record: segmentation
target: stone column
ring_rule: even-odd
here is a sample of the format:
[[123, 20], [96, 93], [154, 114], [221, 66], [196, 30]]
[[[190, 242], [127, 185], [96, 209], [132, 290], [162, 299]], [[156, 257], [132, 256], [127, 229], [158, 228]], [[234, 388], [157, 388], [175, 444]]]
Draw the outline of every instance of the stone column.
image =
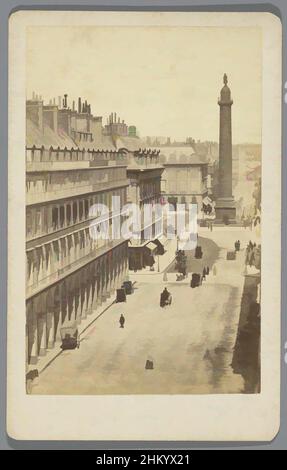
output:
[[47, 317], [46, 321], [47, 333], [47, 348], [51, 350], [54, 346], [55, 338], [55, 323], [54, 306], [55, 308], [54, 302], [54, 298], [55, 288], [53, 287], [51, 288], [50, 288], [47, 294], [46, 306], [47, 310]]
[[39, 356], [45, 356], [46, 354], [47, 341], [46, 328], [46, 315], [47, 314], [43, 313], [39, 315], [38, 316], [38, 331], [39, 351]]
[[25, 365], [25, 370], [26, 374], [28, 372], [29, 356], [29, 339], [28, 328], [27, 321], [26, 319], [25, 332], [25, 360], [26, 358]]
[[87, 301], [87, 290], [86, 283], [85, 268], [80, 271], [81, 275], [80, 284], [80, 292], [81, 290], [80, 299], [80, 304], [81, 314], [81, 318], [85, 319], [87, 315], [87, 305], [86, 307]]
[[96, 262], [96, 268], [95, 266], [96, 272], [95, 270], [96, 278], [96, 307], [99, 307], [101, 304], [101, 283], [100, 266], [100, 262], [98, 258]]
[[97, 308], [97, 287], [98, 289], [97, 282], [96, 267], [94, 267], [93, 278], [93, 296], [92, 309], [94, 312]]
[[34, 304], [33, 300], [28, 300], [26, 307], [26, 318], [28, 337], [28, 358], [29, 364], [33, 365], [37, 364], [38, 358], [38, 340], [37, 323], [37, 319], [36, 314], [34, 308]]
[[220, 98], [217, 103], [220, 107], [220, 124], [219, 147], [219, 170], [218, 193], [218, 197], [216, 203], [216, 217], [217, 221], [222, 221], [226, 223], [235, 222], [236, 212], [234, 200], [232, 193], [232, 139], [231, 116], [231, 107], [233, 103], [230, 90], [227, 84], [227, 75], [224, 73], [223, 82], [224, 80], [224, 85], [221, 91]]
[[68, 320], [72, 322], [76, 321], [76, 311], [75, 300], [75, 296], [74, 279], [75, 281], [74, 275], [72, 275], [68, 277], [67, 282], [67, 286], [68, 314]]
[[62, 312], [61, 307], [62, 309], [61, 300], [61, 285], [60, 283], [55, 287], [54, 296], [54, 334], [55, 342], [61, 341], [60, 330], [62, 323]]
[[64, 203], [64, 228], [68, 227], [67, 226], [67, 203]]
[[47, 348], [50, 349], [54, 348], [55, 338], [55, 319], [54, 312], [48, 312], [47, 315]]

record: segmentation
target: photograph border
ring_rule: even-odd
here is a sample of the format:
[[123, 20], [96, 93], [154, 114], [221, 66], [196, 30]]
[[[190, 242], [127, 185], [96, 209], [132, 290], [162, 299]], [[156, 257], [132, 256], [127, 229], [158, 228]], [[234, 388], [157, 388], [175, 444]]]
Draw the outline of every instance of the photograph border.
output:
[[[281, 94], [281, 93], [280, 92], [280, 94]], [[278, 187], [278, 189], [279, 189], [279, 188]], [[279, 196], [280, 198], [280, 195]], [[59, 397], [58, 396], [58, 398], [59, 398]]]

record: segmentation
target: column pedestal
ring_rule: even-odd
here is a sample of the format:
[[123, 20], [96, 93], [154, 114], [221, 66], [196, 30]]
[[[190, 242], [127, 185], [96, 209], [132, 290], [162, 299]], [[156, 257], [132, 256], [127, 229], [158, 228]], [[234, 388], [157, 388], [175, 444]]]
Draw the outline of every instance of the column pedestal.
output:
[[226, 225], [230, 224], [234, 224], [236, 221], [236, 211], [235, 202], [233, 197], [221, 197], [216, 200], [216, 204], [215, 209], [216, 216], [215, 223], [225, 223]]

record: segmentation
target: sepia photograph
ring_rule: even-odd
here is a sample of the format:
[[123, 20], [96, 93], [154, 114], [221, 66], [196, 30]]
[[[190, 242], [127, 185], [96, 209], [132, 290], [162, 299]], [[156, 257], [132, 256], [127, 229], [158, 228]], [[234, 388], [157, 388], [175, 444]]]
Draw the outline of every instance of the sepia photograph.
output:
[[[277, 196], [262, 177], [273, 169], [263, 165], [265, 135], [263, 126], [264, 82], [264, 51], [268, 50], [260, 21], [232, 21], [222, 14], [218, 21], [198, 21], [198, 15], [185, 22], [182, 15], [150, 13], [142, 23], [140, 12], [118, 22], [119, 14], [110, 15], [111, 21], [72, 20], [42, 21], [41, 13], [38, 21], [28, 21], [24, 28], [25, 46], [22, 50], [23, 71], [21, 83], [23, 109], [17, 118], [23, 128], [18, 140], [25, 159], [23, 177], [25, 195], [17, 200], [23, 209], [25, 241], [19, 248], [25, 268], [24, 324], [16, 330], [25, 346], [20, 368], [26, 397], [41, 400], [50, 395], [63, 403], [69, 396], [128, 397], [207, 397], [260, 396], [262, 392], [262, 311], [268, 306], [267, 294], [277, 303], [276, 291], [262, 279], [263, 269], [277, 250], [280, 225], [266, 217]], [[270, 227], [274, 228], [274, 250], [263, 243], [263, 235]], [[280, 174], [279, 154], [274, 154], [274, 179]], [[272, 190], [272, 203], [264, 205], [263, 193]], [[279, 264], [274, 264], [273, 282], [278, 287]], [[274, 322], [274, 336], [280, 333]], [[101, 18], [96, 12], [90, 17]]]
[[[261, 29], [197, 28], [170, 28], [32, 27], [27, 30], [26, 165], [26, 279], [27, 393], [46, 394], [127, 394], [260, 393], [261, 151]], [[241, 78], [248, 62], [248, 83]], [[116, 237], [113, 222], [117, 222], [120, 236]]]

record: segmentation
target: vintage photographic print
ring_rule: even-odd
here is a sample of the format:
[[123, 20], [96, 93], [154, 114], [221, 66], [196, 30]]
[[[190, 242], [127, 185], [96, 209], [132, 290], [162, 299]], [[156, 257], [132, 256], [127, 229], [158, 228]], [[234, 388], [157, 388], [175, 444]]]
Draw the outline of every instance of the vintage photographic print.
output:
[[[259, 29], [154, 28], [48, 27], [30, 27], [27, 32], [26, 163], [26, 276], [27, 393], [49, 394], [260, 393], [261, 143], [261, 35]], [[242, 80], [242, 69], [248, 64], [248, 84]]]
[[[130, 23], [77, 21], [31, 22], [25, 27], [24, 73], [22, 125], [26, 132], [22, 150], [25, 158], [25, 196], [22, 201], [25, 220], [25, 324], [19, 332], [25, 339], [25, 354], [21, 358], [26, 397], [69, 396], [254, 396], [262, 395], [262, 317], [263, 300], [262, 273], [266, 247], [262, 242], [264, 211], [262, 197], [265, 187], [262, 175], [264, 82], [263, 59], [264, 44], [262, 28], [255, 20], [239, 25], [220, 20], [218, 24], [165, 22]], [[277, 158], [278, 167], [280, 155], [271, 154], [267, 158]]]

